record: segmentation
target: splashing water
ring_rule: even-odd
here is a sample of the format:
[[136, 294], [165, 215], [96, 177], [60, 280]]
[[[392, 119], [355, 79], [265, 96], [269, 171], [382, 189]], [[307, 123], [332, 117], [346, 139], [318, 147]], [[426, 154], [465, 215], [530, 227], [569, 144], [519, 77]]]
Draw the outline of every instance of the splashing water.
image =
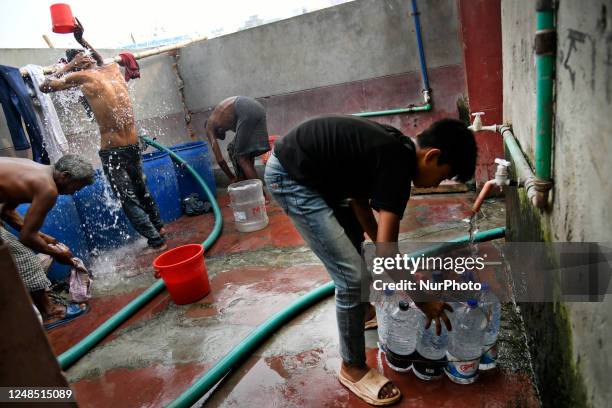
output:
[[115, 249], [100, 251], [96, 257], [92, 259], [89, 269], [95, 279], [94, 296], [102, 296], [119, 291], [127, 291], [131, 289], [133, 285], [137, 285], [142, 281], [148, 279], [148, 276], [142, 275], [143, 271], [139, 270], [135, 265], [136, 255], [142, 247], [146, 247], [146, 238], [141, 239]]
[[[109, 185], [105, 183], [103, 191], [103, 204], [110, 213], [112, 217], [112, 224], [108, 225], [108, 229], [121, 229], [120, 219], [122, 212], [122, 206], [120, 202], [114, 195]], [[124, 240], [128, 240], [131, 236], [129, 234], [122, 230], [119, 233], [123, 241]]]
[[474, 245], [475, 236], [478, 231], [476, 227], [476, 217], [477, 213], [473, 213], [470, 217], [468, 221], [468, 219], [464, 220], [469, 223], [468, 231], [470, 248]]
[[[478, 233], [477, 222], [477, 213], [473, 213], [468, 220], [468, 218], [463, 219], [464, 222], [468, 223], [468, 232], [469, 240], [468, 242], [470, 254], [474, 258], [478, 256], [478, 245], [475, 241], [476, 234]], [[473, 281], [475, 277], [474, 272], [470, 270], [465, 272], [461, 277], [466, 281]]]

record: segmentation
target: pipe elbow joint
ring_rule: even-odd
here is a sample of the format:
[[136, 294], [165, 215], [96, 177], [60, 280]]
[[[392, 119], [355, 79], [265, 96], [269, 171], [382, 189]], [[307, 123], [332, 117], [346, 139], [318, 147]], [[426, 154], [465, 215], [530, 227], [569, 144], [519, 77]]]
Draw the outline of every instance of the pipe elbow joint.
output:
[[532, 205], [536, 207], [536, 208], [543, 209], [547, 206], [548, 200], [548, 193], [546, 192], [542, 192], [536, 191], [533, 197], [532, 198]]
[[544, 180], [536, 178], [531, 178], [525, 182], [525, 186], [527, 194], [530, 199], [532, 204], [537, 208], [541, 209], [545, 209], [548, 205], [549, 193], [553, 186], [553, 182], [549, 180]]

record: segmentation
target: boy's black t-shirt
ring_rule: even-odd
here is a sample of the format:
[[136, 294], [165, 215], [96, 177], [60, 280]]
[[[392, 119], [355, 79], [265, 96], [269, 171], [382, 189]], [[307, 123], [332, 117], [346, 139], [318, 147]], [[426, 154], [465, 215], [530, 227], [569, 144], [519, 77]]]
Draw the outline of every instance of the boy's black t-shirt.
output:
[[410, 195], [411, 182], [416, 168], [416, 156], [414, 142], [395, 128], [357, 117], [340, 115], [329, 115], [314, 118], [306, 121], [294, 128], [284, 137], [276, 142], [274, 151], [280, 162], [291, 177], [300, 183], [318, 190], [326, 197], [335, 198], [370, 198], [373, 209], [383, 209], [394, 213], [402, 217]]

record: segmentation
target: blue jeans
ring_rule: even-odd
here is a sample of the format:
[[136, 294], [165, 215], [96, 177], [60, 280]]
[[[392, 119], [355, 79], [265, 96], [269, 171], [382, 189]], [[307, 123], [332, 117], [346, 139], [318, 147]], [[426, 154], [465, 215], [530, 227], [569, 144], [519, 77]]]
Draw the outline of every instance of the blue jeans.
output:
[[265, 181], [270, 193], [287, 214], [305, 241], [325, 266], [335, 285], [337, 319], [340, 341], [340, 351], [342, 359], [348, 364], [361, 366], [365, 365], [365, 343], [364, 330], [366, 306], [361, 300], [362, 259], [354, 243], [347, 234], [346, 227], [339, 223], [334, 210], [320, 193], [293, 180], [285, 170], [273, 153], [267, 163], [265, 171]]

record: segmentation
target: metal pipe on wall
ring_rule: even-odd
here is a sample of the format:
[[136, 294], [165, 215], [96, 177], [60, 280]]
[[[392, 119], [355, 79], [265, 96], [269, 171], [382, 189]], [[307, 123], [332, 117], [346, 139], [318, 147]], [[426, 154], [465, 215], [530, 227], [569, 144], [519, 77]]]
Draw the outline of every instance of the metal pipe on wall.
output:
[[422, 37], [419, 13], [416, 0], [412, 0], [412, 14], [415, 26], [415, 32], [416, 36], [419, 55], [419, 59], [422, 79], [423, 85], [423, 93], [425, 98], [425, 102], [429, 102], [430, 94], [430, 89], [425, 57], [423, 44], [422, 41]]
[[518, 186], [524, 187], [530, 201], [535, 205], [537, 192], [535, 188], [535, 176], [513, 134], [511, 126], [507, 125], [499, 126], [499, 133], [502, 135], [506, 151], [512, 160], [514, 167]]

